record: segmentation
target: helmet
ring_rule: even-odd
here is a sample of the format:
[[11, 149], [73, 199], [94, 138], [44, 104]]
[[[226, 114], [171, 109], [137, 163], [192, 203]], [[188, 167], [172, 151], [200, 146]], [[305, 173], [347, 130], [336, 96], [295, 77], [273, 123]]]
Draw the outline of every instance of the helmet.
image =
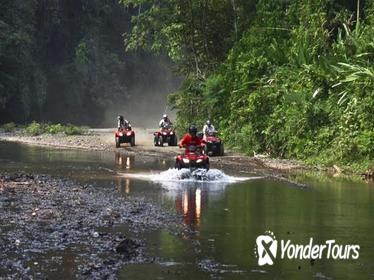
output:
[[122, 115], [118, 115], [117, 118], [119, 120], [123, 120], [123, 116]]
[[164, 113], [163, 118], [165, 121], [168, 117], [168, 115], [166, 114], [165, 115]]
[[211, 125], [211, 121], [209, 120], [207, 120], [206, 123], [209, 127]]
[[189, 133], [194, 136], [196, 136], [197, 132], [197, 130], [196, 126], [192, 124], [189, 128]]

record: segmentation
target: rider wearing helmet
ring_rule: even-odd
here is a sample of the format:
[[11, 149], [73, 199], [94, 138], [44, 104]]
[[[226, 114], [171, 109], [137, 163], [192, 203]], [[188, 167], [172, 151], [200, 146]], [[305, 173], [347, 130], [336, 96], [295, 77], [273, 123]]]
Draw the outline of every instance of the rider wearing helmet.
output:
[[124, 128], [125, 129], [131, 129], [131, 125], [127, 119], [126, 121], [122, 115], [120, 115], [117, 117], [118, 123], [118, 129]]
[[160, 129], [169, 128], [172, 126], [172, 123], [168, 117], [167, 113], [166, 115], [165, 113], [159, 123], [159, 125]]
[[117, 118], [117, 128], [119, 129], [123, 127], [124, 123], [124, 117], [122, 115], [118, 115]]
[[200, 147], [202, 144], [202, 140], [197, 135], [197, 130], [196, 126], [192, 124], [189, 128], [189, 133], [185, 134], [181, 140], [179, 144], [180, 147], [184, 147], [188, 150], [189, 146], [193, 146]]
[[216, 132], [216, 131], [213, 125], [212, 125], [210, 120], [207, 120], [206, 123], [203, 128], [204, 138], [204, 139], [208, 136]]

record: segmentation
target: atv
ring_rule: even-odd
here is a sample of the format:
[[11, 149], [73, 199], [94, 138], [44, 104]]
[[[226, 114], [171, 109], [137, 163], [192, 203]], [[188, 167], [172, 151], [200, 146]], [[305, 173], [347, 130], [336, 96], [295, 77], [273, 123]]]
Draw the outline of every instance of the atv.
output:
[[129, 128], [118, 128], [118, 131], [115, 132], [115, 138], [116, 148], [119, 148], [122, 142], [123, 143], [129, 143], [131, 147], [132, 146], [135, 146], [135, 133], [130, 126]]
[[196, 169], [200, 168], [204, 169], [209, 170], [210, 166], [209, 161], [209, 157], [201, 152], [202, 151], [202, 147], [194, 146], [189, 146], [186, 150], [184, 154], [178, 155], [176, 158], [175, 168], [179, 170], [183, 168]]
[[217, 136], [217, 132], [212, 132], [208, 134], [203, 142], [204, 143], [203, 145], [204, 149], [203, 150], [206, 155], [213, 156], [223, 156], [224, 154], [224, 145], [221, 139]]
[[168, 146], [177, 146], [177, 137], [173, 129], [174, 128], [162, 128], [161, 131], [154, 132], [154, 146], [162, 146], [165, 144], [163, 143], [168, 143]]

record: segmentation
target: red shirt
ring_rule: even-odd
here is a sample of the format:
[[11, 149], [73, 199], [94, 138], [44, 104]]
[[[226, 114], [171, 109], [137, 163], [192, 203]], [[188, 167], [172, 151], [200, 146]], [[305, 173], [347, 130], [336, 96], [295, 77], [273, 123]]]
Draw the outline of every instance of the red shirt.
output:
[[192, 136], [192, 135], [188, 133], [184, 135], [179, 144], [179, 145], [183, 147], [184, 146], [201, 146], [202, 144], [202, 139], [196, 136]]

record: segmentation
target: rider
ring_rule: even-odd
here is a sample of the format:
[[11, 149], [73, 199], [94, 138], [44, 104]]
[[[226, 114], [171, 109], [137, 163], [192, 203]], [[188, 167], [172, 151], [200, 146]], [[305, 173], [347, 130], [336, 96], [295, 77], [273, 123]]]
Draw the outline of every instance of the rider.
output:
[[160, 130], [167, 128], [170, 128], [172, 125], [172, 123], [168, 117], [168, 115], [166, 114], [164, 114], [162, 119], [160, 120], [159, 124]]
[[202, 147], [201, 146], [203, 142], [197, 135], [197, 130], [196, 126], [192, 124], [189, 128], [189, 133], [185, 134], [181, 140], [179, 144], [179, 147], [185, 147], [186, 149], [187, 152], [190, 146]]
[[127, 119], [126, 121], [122, 115], [120, 115], [117, 117], [118, 123], [118, 129], [124, 128], [125, 129], [131, 129], [131, 125]]
[[217, 132], [216, 131], [213, 125], [212, 125], [210, 120], [207, 120], [206, 123], [203, 128], [204, 138], [205, 140], [205, 138], [213, 133]]

